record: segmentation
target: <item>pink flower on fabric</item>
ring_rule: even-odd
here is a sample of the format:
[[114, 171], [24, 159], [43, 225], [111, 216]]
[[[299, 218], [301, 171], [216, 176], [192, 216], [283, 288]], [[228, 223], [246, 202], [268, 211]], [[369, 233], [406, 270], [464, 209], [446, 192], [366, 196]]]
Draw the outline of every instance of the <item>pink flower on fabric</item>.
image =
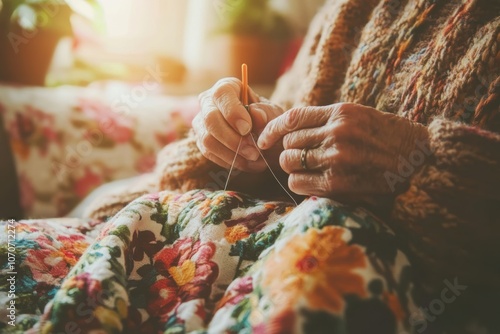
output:
[[102, 295], [102, 289], [101, 282], [95, 279], [91, 279], [90, 273], [85, 272], [71, 277], [64, 282], [61, 288], [66, 291], [75, 288], [81, 292], [87, 295], [92, 297]]
[[10, 135], [12, 139], [16, 140], [20, 140], [24, 142], [28, 142], [31, 137], [33, 136], [36, 131], [35, 122], [36, 124], [37, 119], [31, 118], [24, 114], [20, 112], [16, 112], [15, 118], [12, 122], [8, 128], [10, 129]]
[[49, 141], [54, 142], [58, 142], [59, 140], [57, 133], [51, 128], [43, 128], [42, 131], [43, 136]]
[[198, 112], [200, 108], [197, 99], [195, 101], [187, 100], [183, 100], [178, 103], [179, 105], [175, 107], [175, 110], [170, 111], [169, 117], [166, 121], [165, 131], [155, 134], [156, 140], [162, 147], [174, 141], [182, 138], [189, 129], [192, 121], [194, 117]]
[[102, 176], [93, 172], [89, 167], [85, 168], [84, 175], [74, 183], [74, 189], [75, 193], [79, 198], [83, 198], [87, 195], [94, 189], [98, 186], [104, 183], [104, 180]]
[[11, 146], [15, 154], [24, 159], [28, 158], [32, 149], [37, 147], [43, 157], [48, 153], [49, 145], [53, 143], [60, 144], [60, 139], [58, 134], [55, 130], [55, 120], [53, 116], [41, 110], [37, 109], [30, 105], [25, 105], [25, 110], [15, 112], [15, 118], [8, 124], [7, 128], [10, 134]]
[[[117, 143], [125, 143], [129, 142], [132, 138], [134, 133], [131, 127], [120, 122], [116, 122], [116, 121], [112, 119], [108, 126], [101, 130], [112, 140]], [[104, 127], [104, 125], [101, 126]]]
[[159, 194], [160, 193], [149, 193], [151, 194], [144, 195], [144, 198], [151, 201], [158, 201], [160, 197]]
[[60, 144], [60, 139], [57, 132], [54, 129], [56, 128], [54, 115], [51, 114], [43, 110], [37, 109], [30, 105], [27, 105], [25, 114], [24, 118], [32, 122], [33, 122], [34, 130], [31, 140], [34, 140], [38, 145], [41, 151], [42, 156], [43, 155], [47, 154], [49, 144], [52, 143]]
[[184, 302], [196, 299], [205, 299], [209, 297], [212, 286], [218, 276], [219, 270], [217, 264], [211, 260], [215, 253], [216, 247], [212, 242], [202, 243], [199, 241], [194, 241], [190, 238], [183, 238], [176, 241], [172, 247], [163, 249], [154, 256], [154, 266], [159, 273], [164, 277], [156, 282], [150, 289], [150, 302], [148, 306], [149, 312], [153, 315], [165, 316], [170, 311], [181, 302]]
[[54, 243], [53, 239], [49, 239], [47, 236], [47, 234], [39, 234], [36, 238], [35, 240], [38, 245], [42, 248], [46, 249], [50, 248], [54, 248]]
[[253, 279], [250, 275], [246, 277], [243, 277], [236, 280], [231, 283], [227, 290], [227, 292], [222, 298], [218, 304], [216, 309], [219, 309], [227, 305], [235, 305], [245, 298], [245, 296], [253, 291]]
[[40, 283], [43, 282], [51, 285], [55, 285], [69, 273], [69, 269], [62, 253], [52, 249], [43, 249], [35, 250], [31, 249], [28, 253], [26, 260], [25, 260], [33, 275], [34, 280]]
[[133, 119], [122, 114], [115, 112], [110, 106], [94, 100], [82, 99], [79, 106], [81, 111], [89, 118], [97, 122], [99, 130], [103, 132], [108, 138], [117, 143], [122, 143], [129, 142], [132, 138], [134, 134], [133, 130], [134, 126], [134, 122]]

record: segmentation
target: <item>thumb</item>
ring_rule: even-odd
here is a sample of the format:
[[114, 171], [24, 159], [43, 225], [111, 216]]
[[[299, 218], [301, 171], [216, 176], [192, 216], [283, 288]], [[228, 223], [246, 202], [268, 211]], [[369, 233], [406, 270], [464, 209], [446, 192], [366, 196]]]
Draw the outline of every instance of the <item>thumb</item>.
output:
[[260, 134], [264, 129], [269, 122], [274, 119], [280, 115], [284, 112], [281, 108], [275, 105], [267, 103], [254, 103], [249, 106], [249, 112], [252, 119], [253, 127], [252, 131], [256, 134]]

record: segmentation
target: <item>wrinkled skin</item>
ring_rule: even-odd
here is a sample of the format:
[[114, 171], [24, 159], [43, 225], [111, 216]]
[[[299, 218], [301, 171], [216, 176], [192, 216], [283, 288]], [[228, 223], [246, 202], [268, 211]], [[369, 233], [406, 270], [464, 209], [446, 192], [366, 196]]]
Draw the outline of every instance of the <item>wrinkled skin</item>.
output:
[[[340, 103], [327, 106], [295, 108], [286, 111], [261, 99], [251, 90], [249, 113], [240, 102], [241, 83], [237, 78], [221, 79], [214, 87], [200, 95], [201, 111], [193, 121], [198, 147], [206, 158], [223, 167], [229, 168], [234, 158], [241, 136], [244, 136], [234, 167], [245, 172], [260, 173], [267, 168], [255, 147], [249, 133], [253, 133], [270, 164], [274, 168], [280, 168], [288, 174], [288, 187], [295, 193], [301, 195], [313, 195], [332, 198], [353, 200], [381, 196], [395, 197], [409, 176], [401, 174], [401, 159], [407, 160], [410, 155], [427, 144], [428, 132], [426, 127], [403, 118], [362, 105], [350, 103]], [[300, 156], [303, 148], [308, 148], [306, 159], [308, 170], [302, 168]], [[419, 161], [413, 168], [416, 172], [424, 163]], [[395, 175], [398, 180], [388, 179], [387, 175]]]
[[[229, 168], [235, 156], [241, 136], [244, 136], [234, 167], [244, 172], [256, 173], [264, 171], [266, 166], [250, 136], [251, 131], [254, 135], [255, 141], [268, 122], [283, 114], [284, 110], [277, 106], [271, 104], [267, 101], [263, 101], [250, 89], [249, 95], [250, 107], [247, 112], [240, 100], [241, 90], [241, 82], [234, 77], [221, 80], [209, 90], [200, 95], [201, 112], [195, 117], [192, 124], [197, 138], [198, 147], [205, 157], [224, 168]], [[274, 167], [278, 166], [278, 160], [274, 159]], [[282, 151], [282, 147], [277, 146], [278, 154]]]

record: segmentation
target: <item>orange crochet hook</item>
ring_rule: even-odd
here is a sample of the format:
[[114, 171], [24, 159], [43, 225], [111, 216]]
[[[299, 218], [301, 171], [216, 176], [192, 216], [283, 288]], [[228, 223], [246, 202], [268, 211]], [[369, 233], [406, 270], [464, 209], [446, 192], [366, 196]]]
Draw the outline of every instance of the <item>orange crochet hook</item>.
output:
[[248, 69], [247, 64], [243, 63], [241, 67], [242, 73], [242, 87], [241, 100], [244, 106], [247, 108], [248, 104]]

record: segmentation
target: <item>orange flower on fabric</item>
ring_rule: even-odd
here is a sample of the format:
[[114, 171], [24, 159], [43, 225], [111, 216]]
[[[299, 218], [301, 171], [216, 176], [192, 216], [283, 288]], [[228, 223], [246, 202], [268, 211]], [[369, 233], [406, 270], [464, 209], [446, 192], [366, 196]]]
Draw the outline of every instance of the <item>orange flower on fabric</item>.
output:
[[235, 226], [227, 228], [224, 234], [225, 239], [231, 244], [235, 244], [238, 241], [242, 240], [246, 238], [250, 235], [249, 231], [247, 227], [241, 224]]
[[88, 247], [90, 245], [85, 241], [83, 236], [75, 235], [70, 236], [58, 236], [57, 239], [62, 245], [59, 250], [63, 255], [65, 261], [72, 266], [76, 264], [76, 263]]
[[270, 256], [265, 265], [262, 285], [269, 295], [272, 302], [279, 309], [283, 307], [295, 305], [302, 300], [306, 301], [311, 308], [322, 309], [338, 314], [344, 309], [344, 295], [353, 294], [363, 297], [367, 295], [363, 278], [354, 271], [364, 268], [367, 262], [363, 251], [359, 246], [346, 244], [351, 232], [339, 227], [329, 226], [319, 230], [310, 228], [305, 234], [297, 235], [291, 239], [284, 247]]

